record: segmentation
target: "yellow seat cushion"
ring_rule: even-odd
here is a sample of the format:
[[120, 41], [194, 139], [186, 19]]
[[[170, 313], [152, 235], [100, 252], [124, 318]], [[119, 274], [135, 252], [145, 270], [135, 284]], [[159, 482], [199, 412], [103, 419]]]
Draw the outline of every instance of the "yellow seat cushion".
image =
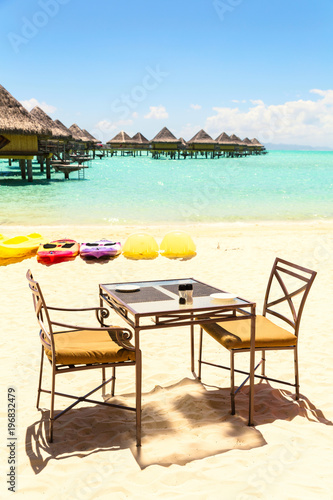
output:
[[[56, 355], [56, 363], [65, 365], [103, 363], [114, 362], [130, 361], [135, 361], [135, 351], [127, 350], [118, 343], [115, 332], [113, 331], [78, 330], [54, 334], [54, 339]], [[45, 348], [45, 352], [48, 358], [52, 360], [52, 351]], [[133, 347], [129, 341], [124, 340], [124, 344]]]
[[[251, 320], [242, 320], [240, 321], [231, 321], [209, 324], [202, 324], [201, 327], [223, 346], [228, 349], [243, 349], [250, 348]], [[258, 315], [256, 318], [256, 336], [255, 345], [256, 349], [274, 347], [281, 347], [294, 346], [297, 342], [297, 338], [294, 334], [275, 324], [265, 317]]]

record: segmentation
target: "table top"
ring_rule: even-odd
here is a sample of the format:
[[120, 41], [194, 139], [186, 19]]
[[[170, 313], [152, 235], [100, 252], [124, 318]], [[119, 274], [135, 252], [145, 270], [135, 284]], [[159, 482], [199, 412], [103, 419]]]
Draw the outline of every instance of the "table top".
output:
[[[234, 299], [224, 300], [217, 300], [211, 297], [211, 294], [225, 292], [220, 289], [191, 278], [180, 279], [149, 281], [120, 283], [100, 284], [101, 293], [106, 293], [113, 301], [129, 310], [132, 314], [142, 316], [160, 313], [184, 313], [218, 309], [228, 309], [236, 307], [244, 307], [253, 305], [253, 302], [238, 297]], [[193, 303], [189, 304], [179, 304], [178, 288], [179, 284], [192, 284], [193, 288]], [[129, 292], [120, 290], [125, 285], [128, 287], [136, 287], [137, 291]]]

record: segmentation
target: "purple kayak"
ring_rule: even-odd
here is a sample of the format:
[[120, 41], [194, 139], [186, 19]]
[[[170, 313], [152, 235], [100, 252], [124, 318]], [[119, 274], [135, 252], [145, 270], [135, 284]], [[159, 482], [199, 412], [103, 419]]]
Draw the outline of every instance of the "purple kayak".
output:
[[81, 243], [80, 248], [80, 255], [83, 257], [102, 258], [118, 256], [121, 252], [121, 242], [113, 242], [109, 240], [103, 239], [93, 242]]

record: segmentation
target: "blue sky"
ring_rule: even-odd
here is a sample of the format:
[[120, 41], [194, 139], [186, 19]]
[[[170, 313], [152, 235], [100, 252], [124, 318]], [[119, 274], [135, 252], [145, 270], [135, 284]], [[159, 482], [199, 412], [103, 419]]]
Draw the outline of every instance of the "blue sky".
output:
[[180, 0], [116, 2], [112, 0], [0, 0], [1, 84], [29, 109], [38, 103], [53, 119], [59, 118], [66, 126], [76, 123], [106, 142], [121, 129], [132, 135], [140, 130], [149, 140], [165, 125], [177, 135], [189, 140], [201, 127], [214, 137], [223, 131], [245, 137], [257, 137], [263, 142], [302, 144], [333, 147], [333, 91], [332, 40], [333, 2], [326, 0], [311, 1], [307, 0]]

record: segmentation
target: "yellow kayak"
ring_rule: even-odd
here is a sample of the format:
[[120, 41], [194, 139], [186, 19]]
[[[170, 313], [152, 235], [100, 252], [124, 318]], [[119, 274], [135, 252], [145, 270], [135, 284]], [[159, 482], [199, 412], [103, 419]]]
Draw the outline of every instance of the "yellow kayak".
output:
[[37, 251], [39, 244], [44, 242], [44, 238], [40, 234], [36, 233], [32, 233], [26, 236], [17, 236], [12, 238], [6, 239], [0, 239], [0, 259], [4, 259], [21, 257], [28, 254], [31, 254]]

